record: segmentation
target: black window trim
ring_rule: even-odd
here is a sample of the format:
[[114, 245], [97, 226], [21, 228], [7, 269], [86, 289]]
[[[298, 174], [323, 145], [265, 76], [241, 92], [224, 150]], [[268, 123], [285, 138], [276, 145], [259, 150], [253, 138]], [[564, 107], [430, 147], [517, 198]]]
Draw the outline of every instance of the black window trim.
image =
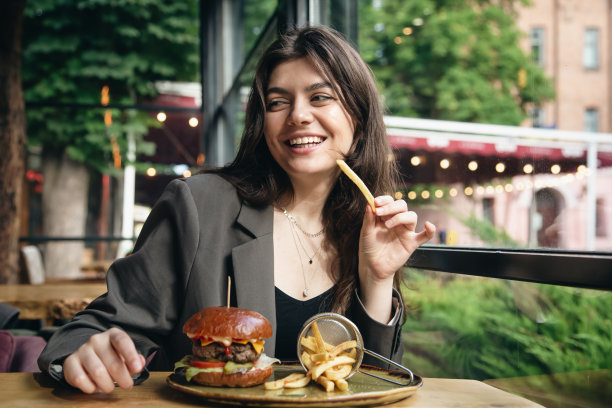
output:
[[406, 265], [408, 267], [467, 275], [574, 287], [612, 291], [612, 253], [604, 252], [587, 252], [538, 249], [517, 249], [495, 248], [461, 247], [449, 247], [438, 245], [424, 245], [416, 250]]

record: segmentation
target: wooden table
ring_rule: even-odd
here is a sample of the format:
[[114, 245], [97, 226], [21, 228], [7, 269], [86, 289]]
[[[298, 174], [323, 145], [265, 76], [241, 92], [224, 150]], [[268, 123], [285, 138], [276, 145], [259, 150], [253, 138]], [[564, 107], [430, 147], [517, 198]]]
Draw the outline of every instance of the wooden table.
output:
[[608, 369], [588, 370], [554, 374], [485, 380], [486, 383], [500, 389], [520, 395], [549, 407], [579, 407], [602, 408], [612, 407], [612, 370]]
[[69, 319], [77, 312], [83, 309], [95, 298], [107, 291], [106, 283], [98, 281], [92, 282], [65, 281], [61, 282], [32, 285], [28, 284], [18, 285], [0, 285], [0, 302], [8, 304], [20, 310], [19, 319]]
[[[0, 407], [119, 407], [181, 407], [206, 406], [200, 398], [180, 392], [169, 387], [166, 383], [166, 378], [171, 373], [161, 372], [153, 372], [148, 380], [128, 391], [117, 388], [113, 393], [87, 395], [74, 390], [53, 387], [50, 379], [40, 374], [24, 373], [0, 373]], [[470, 380], [425, 378], [423, 388], [416, 392], [413, 396], [385, 407], [440, 407], [469, 407], [473, 408], [496, 407], [500, 408], [537, 407], [542, 406], [478, 381]]]

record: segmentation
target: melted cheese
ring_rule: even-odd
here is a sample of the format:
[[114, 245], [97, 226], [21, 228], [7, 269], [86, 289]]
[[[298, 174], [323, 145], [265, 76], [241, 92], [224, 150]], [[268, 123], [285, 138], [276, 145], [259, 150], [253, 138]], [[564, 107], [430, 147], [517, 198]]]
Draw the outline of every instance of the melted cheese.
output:
[[262, 352], [264, 345], [264, 341], [255, 339], [234, 339], [227, 337], [211, 337], [205, 339], [200, 337], [201, 346], [205, 346], [215, 342], [221, 343], [225, 346], [230, 346], [232, 342], [243, 344], [247, 344], [249, 341], [258, 355]]

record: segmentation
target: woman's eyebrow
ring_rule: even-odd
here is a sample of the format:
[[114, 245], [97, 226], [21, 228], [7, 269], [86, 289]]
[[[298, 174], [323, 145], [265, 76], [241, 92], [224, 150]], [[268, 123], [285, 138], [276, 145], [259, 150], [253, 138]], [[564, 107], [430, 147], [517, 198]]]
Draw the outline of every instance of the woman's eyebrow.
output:
[[[306, 92], [310, 92], [316, 90], [325, 88], [329, 88], [332, 89], [331, 83], [327, 82], [318, 82], [310, 85], [305, 89]], [[274, 93], [285, 95], [290, 93], [289, 91], [281, 87], [271, 87], [266, 90], [266, 95], [268, 95]]]

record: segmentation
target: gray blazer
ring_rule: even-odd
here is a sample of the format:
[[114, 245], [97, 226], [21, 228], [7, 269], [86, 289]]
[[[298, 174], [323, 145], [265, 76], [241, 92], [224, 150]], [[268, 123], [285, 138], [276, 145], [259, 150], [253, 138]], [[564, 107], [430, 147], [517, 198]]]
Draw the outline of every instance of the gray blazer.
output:
[[[191, 353], [191, 342], [182, 332], [182, 326], [189, 317], [205, 307], [225, 305], [227, 301], [227, 275], [232, 277], [231, 305], [258, 311], [268, 319], [276, 334], [273, 246], [273, 206], [254, 207], [240, 200], [234, 187], [220, 176], [205, 174], [171, 182], [155, 205], [142, 230], [132, 254], [113, 263], [107, 274], [108, 292], [95, 300], [55, 333], [37, 361], [42, 371], [48, 371], [51, 363], [60, 362], [93, 335], [114, 326], [122, 327], [132, 338], [138, 350], [146, 357], [158, 351], [148, 367], [153, 370], [172, 370], [174, 362]], [[403, 305], [400, 296], [395, 292], [396, 315], [400, 317], [391, 325], [380, 324], [368, 316], [357, 295], [347, 315], [359, 328], [367, 348], [399, 362], [402, 352], [400, 336]], [[275, 349], [275, 336], [266, 340], [265, 347], [266, 354], [273, 356]]]

